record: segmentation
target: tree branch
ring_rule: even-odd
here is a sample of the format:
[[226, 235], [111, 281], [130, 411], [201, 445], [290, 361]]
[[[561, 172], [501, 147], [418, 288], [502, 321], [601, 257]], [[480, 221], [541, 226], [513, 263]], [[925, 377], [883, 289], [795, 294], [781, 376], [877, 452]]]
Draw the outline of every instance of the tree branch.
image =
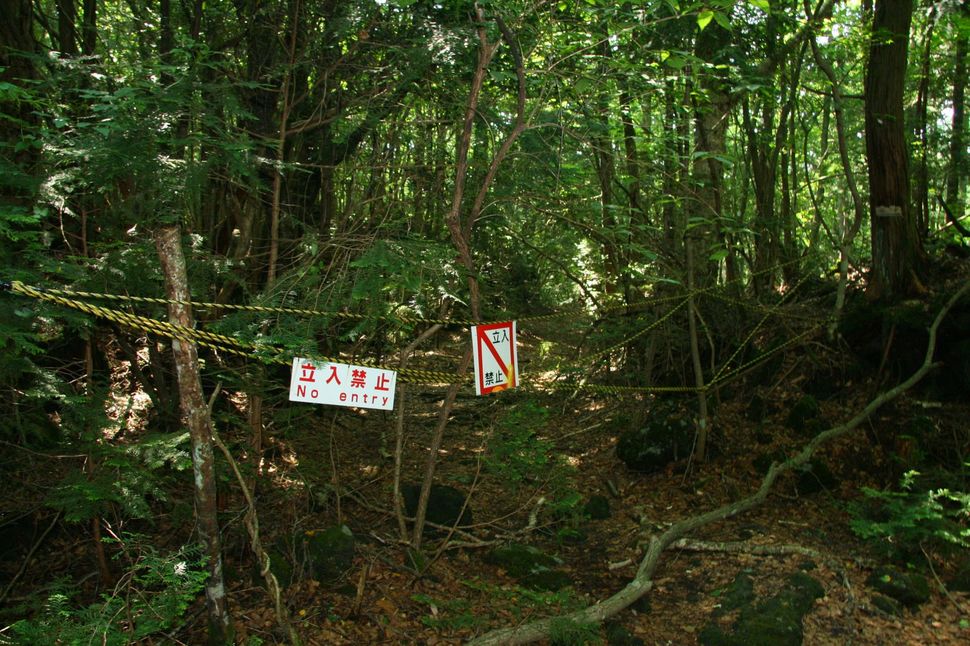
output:
[[652, 535], [635, 577], [623, 589], [606, 599], [583, 609], [558, 617], [545, 618], [518, 626], [491, 631], [469, 642], [473, 646], [487, 646], [531, 643], [547, 636], [552, 625], [564, 620], [579, 623], [599, 623], [624, 609], [646, 594], [653, 586], [652, 576], [664, 551], [684, 536], [703, 526], [740, 514], [761, 504], [766, 499], [778, 477], [784, 473], [808, 462], [820, 446], [855, 429], [873, 414], [880, 407], [914, 386], [937, 365], [933, 362], [938, 328], [948, 312], [970, 288], [970, 280], [947, 301], [930, 326], [926, 353], [922, 365], [906, 380], [875, 398], [856, 415], [843, 424], [822, 432], [814, 438], [796, 455], [782, 463], [773, 464], [754, 494], [699, 515], [684, 519], [674, 524], [659, 536]]

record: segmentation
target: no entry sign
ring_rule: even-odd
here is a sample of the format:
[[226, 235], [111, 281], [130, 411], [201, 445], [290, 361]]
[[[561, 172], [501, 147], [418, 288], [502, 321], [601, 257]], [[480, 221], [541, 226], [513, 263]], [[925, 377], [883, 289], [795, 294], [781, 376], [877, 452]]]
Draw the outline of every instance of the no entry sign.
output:
[[483, 395], [513, 387], [518, 384], [518, 368], [516, 346], [516, 323], [512, 321], [471, 327], [475, 375], [476, 394]]
[[396, 379], [396, 372], [377, 368], [329, 362], [317, 362], [303, 358], [294, 358], [293, 363], [289, 396], [290, 400], [310, 403], [387, 410], [393, 410]]

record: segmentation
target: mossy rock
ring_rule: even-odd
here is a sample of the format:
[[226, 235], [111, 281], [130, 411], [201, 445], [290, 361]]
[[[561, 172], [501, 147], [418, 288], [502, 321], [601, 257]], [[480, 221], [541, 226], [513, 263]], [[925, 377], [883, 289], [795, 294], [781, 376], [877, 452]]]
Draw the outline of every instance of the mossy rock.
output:
[[928, 601], [930, 596], [930, 589], [927, 579], [921, 575], [914, 573], [902, 572], [890, 567], [881, 567], [873, 572], [866, 580], [867, 585], [874, 590], [897, 601], [907, 607], [914, 608]]
[[797, 476], [796, 487], [799, 495], [809, 495], [823, 491], [832, 491], [839, 485], [839, 481], [831, 471], [825, 462], [817, 459], [812, 459], [797, 469]]
[[947, 392], [951, 390], [963, 395], [970, 391], [970, 338], [965, 338], [954, 344], [949, 350], [944, 359], [945, 370], [953, 377], [947, 381], [950, 386]]
[[781, 463], [789, 458], [784, 451], [778, 450], [767, 453], [761, 454], [755, 457], [752, 461], [752, 465], [758, 474], [762, 476], [766, 475], [773, 463]]
[[643, 595], [628, 607], [633, 611], [642, 614], [650, 614], [652, 611], [652, 604], [649, 595]]
[[872, 598], [872, 604], [879, 610], [887, 615], [896, 616], [902, 616], [902, 608], [898, 601], [882, 594], [875, 594]]
[[[442, 526], [465, 525], [469, 525], [474, 521], [470, 506], [465, 506], [466, 494], [452, 486], [433, 484], [430, 489], [426, 515], [426, 520]], [[421, 488], [419, 484], [403, 484], [401, 488], [407, 514], [412, 517], [416, 515]], [[430, 527], [425, 529], [430, 533]]]
[[542, 570], [527, 575], [518, 579], [519, 584], [530, 589], [541, 591], [555, 592], [573, 584], [571, 577], [565, 572], [561, 570]]
[[957, 566], [949, 578], [948, 585], [950, 590], [962, 592], [970, 592], [970, 555], [964, 553], [959, 560]]
[[611, 508], [609, 499], [605, 496], [597, 494], [590, 497], [583, 508], [584, 514], [593, 520], [604, 520], [611, 518]]
[[484, 561], [503, 569], [510, 576], [516, 579], [522, 586], [537, 590], [556, 591], [572, 584], [571, 577], [566, 573], [556, 568], [562, 564], [561, 560], [530, 545], [514, 543], [496, 548], [484, 556]]
[[821, 419], [821, 411], [818, 402], [815, 397], [808, 395], [803, 395], [790, 410], [786, 420], [786, 426], [799, 433], [805, 435], [817, 433], [824, 424]]
[[485, 562], [496, 566], [504, 570], [512, 577], [519, 578], [541, 571], [550, 570], [562, 564], [561, 560], [532, 546], [518, 543], [512, 543], [507, 545], [498, 547], [487, 553], [484, 558]]
[[715, 611], [715, 616], [721, 615], [751, 604], [755, 598], [753, 581], [747, 571], [741, 571], [728, 586], [721, 591], [721, 600], [719, 606]]
[[304, 550], [313, 578], [326, 585], [338, 582], [352, 566], [355, 547], [355, 537], [349, 528], [345, 525], [338, 525], [324, 530], [304, 532], [303, 541]]
[[[269, 548], [267, 551], [270, 561], [270, 570], [275, 577], [279, 585], [284, 588], [293, 583], [293, 566], [281, 550], [274, 548]], [[255, 572], [254, 576], [261, 584], [263, 580], [259, 567], [254, 567]]]
[[803, 638], [802, 619], [811, 609], [815, 600], [824, 596], [824, 590], [818, 581], [799, 571], [789, 577], [784, 588], [763, 603], [744, 606], [730, 633], [726, 632], [715, 623], [711, 623], [702, 630], [699, 636], [700, 643], [705, 646], [801, 646]]
[[646, 473], [651, 473], [661, 470], [669, 463], [688, 456], [693, 442], [693, 430], [691, 422], [686, 415], [670, 414], [660, 416], [650, 421], [643, 427], [626, 431], [620, 435], [616, 451], [617, 456], [630, 469]]
[[621, 623], [614, 621], [605, 623], [605, 631], [607, 642], [607, 646], [643, 646], [645, 643], [641, 638], [637, 637]]

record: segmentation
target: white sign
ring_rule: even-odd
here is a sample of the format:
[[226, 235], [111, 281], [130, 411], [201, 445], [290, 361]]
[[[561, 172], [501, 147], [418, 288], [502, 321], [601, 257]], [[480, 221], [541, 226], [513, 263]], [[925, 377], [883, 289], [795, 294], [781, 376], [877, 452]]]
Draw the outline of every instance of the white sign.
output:
[[310, 403], [387, 410], [393, 410], [396, 379], [397, 372], [378, 368], [328, 362], [318, 362], [303, 358], [294, 358], [290, 385], [289, 400]]
[[486, 325], [472, 326], [471, 330], [475, 371], [476, 394], [483, 395], [514, 387], [518, 384], [518, 367], [516, 347], [516, 323], [513, 321]]

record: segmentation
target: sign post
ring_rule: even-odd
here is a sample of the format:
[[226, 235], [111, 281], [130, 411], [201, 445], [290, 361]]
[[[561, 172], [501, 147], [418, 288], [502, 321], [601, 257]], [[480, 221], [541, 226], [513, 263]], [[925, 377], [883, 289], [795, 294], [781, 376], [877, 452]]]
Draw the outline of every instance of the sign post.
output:
[[475, 372], [476, 395], [484, 395], [518, 386], [518, 367], [516, 345], [516, 322], [507, 322], [472, 326], [471, 331]]
[[289, 395], [289, 400], [309, 403], [386, 410], [393, 410], [397, 372], [384, 369], [331, 362], [316, 362], [310, 359], [296, 357], [293, 362]]

